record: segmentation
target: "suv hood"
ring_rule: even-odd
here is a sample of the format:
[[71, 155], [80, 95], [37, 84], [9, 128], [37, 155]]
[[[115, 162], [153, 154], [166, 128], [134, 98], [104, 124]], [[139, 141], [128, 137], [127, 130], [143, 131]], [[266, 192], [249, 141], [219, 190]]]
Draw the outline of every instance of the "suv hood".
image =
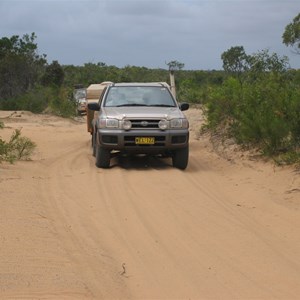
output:
[[102, 107], [101, 110], [100, 117], [108, 118], [112, 118], [116, 119], [121, 120], [125, 118], [132, 119], [150, 118], [159, 119], [164, 119], [185, 118], [184, 114], [180, 110], [178, 107], [159, 107], [143, 106], [135, 107], [132, 106], [128, 107]]

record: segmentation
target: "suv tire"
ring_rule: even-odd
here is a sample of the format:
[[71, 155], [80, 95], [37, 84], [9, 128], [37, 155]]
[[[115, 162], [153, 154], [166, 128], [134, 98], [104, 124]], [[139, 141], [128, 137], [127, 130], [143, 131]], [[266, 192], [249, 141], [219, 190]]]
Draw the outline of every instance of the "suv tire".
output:
[[189, 152], [189, 148], [187, 145], [187, 147], [179, 149], [173, 152], [172, 161], [173, 167], [175, 167], [182, 170], [186, 169], [186, 168], [188, 164]]
[[96, 138], [94, 132], [92, 134], [92, 151], [94, 158], [96, 155], [96, 144], [97, 146]]
[[96, 144], [96, 166], [99, 168], [109, 168], [110, 164], [110, 150], [108, 149], [106, 149], [97, 144], [96, 140], [94, 143]]

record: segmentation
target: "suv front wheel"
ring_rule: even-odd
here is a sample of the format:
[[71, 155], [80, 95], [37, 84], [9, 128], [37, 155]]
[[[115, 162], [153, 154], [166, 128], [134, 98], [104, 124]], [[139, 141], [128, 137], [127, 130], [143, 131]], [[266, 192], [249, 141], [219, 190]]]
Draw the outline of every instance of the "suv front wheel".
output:
[[96, 149], [97, 143], [95, 134], [93, 131], [92, 136], [92, 153], [95, 158], [96, 155]]
[[172, 157], [172, 161], [173, 167], [184, 170], [187, 167], [188, 163], [189, 152], [189, 148], [187, 145], [187, 147], [179, 149], [174, 151]]
[[95, 144], [96, 142], [96, 166], [99, 168], [109, 168], [110, 164], [110, 150], [104, 148], [97, 144], [97, 141], [94, 141]]

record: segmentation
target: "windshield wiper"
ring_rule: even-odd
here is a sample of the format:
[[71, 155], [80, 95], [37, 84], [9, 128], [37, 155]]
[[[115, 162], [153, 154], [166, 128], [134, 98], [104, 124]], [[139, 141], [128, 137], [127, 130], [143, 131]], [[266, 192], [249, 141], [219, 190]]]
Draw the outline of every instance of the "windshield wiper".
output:
[[162, 104], [152, 104], [148, 106], [161, 107], [176, 107], [174, 105]]
[[116, 107], [120, 107], [131, 106], [149, 106], [145, 104], [130, 103], [126, 103], [128, 104], [124, 104], [116, 105]]

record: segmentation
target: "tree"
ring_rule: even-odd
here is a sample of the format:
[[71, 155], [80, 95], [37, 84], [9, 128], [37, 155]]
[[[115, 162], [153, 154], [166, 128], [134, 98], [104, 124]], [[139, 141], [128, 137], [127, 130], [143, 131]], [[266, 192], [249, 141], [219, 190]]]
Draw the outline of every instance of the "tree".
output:
[[268, 73], [272, 72], [279, 73], [283, 72], [287, 70], [289, 66], [289, 61], [287, 56], [280, 56], [276, 53], [274, 53], [270, 54], [268, 49], [264, 49], [252, 55], [248, 58], [251, 73], [260, 74]]
[[242, 83], [242, 74], [249, 69], [249, 56], [247, 55], [246, 54], [243, 46], [234, 46], [236, 47], [232, 47], [228, 50], [222, 53], [221, 58], [223, 61], [223, 67], [224, 71], [228, 73], [237, 77], [240, 83]]
[[37, 46], [35, 42], [36, 36], [34, 32], [30, 35], [26, 34], [21, 38], [15, 35], [10, 38], [5, 37], [0, 40], [0, 99], [7, 99], [12, 98], [30, 90], [34, 86], [42, 72], [44, 66], [46, 62], [45, 55], [41, 56], [37, 55]]
[[282, 36], [283, 42], [286, 46], [290, 46], [294, 47], [296, 53], [299, 54], [300, 54], [300, 12], [293, 20], [293, 22], [292, 22], [285, 27], [285, 30]]
[[52, 64], [51, 64], [47, 66], [44, 74], [41, 80], [42, 84], [46, 86], [50, 86], [53, 85], [59, 87], [63, 84], [64, 78], [64, 71], [60, 64], [59, 65], [58, 61], [53, 61]]
[[169, 61], [171, 62], [165, 63], [168, 65], [169, 69], [170, 72], [174, 72], [174, 71], [183, 69], [184, 67], [184, 63], [181, 63], [175, 60], [173, 61]]

